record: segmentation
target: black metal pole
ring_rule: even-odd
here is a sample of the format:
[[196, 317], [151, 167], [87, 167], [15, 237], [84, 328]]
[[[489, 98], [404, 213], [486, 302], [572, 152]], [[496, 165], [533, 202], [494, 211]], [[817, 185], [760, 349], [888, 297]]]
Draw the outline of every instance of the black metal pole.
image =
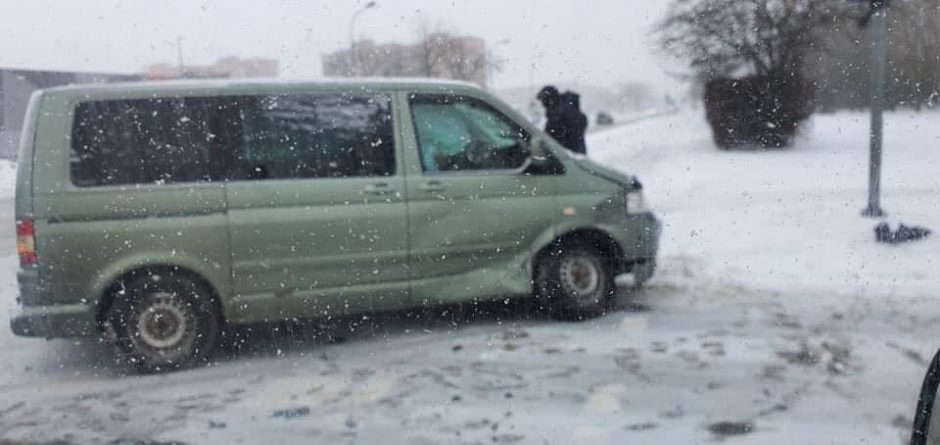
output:
[[883, 139], [883, 111], [885, 99], [885, 78], [887, 45], [886, 28], [887, 0], [872, 0], [873, 11], [869, 24], [872, 43], [871, 76], [871, 122], [870, 135], [869, 192], [867, 208], [861, 213], [865, 216], [875, 218], [884, 216], [884, 212], [880, 205], [880, 191]]

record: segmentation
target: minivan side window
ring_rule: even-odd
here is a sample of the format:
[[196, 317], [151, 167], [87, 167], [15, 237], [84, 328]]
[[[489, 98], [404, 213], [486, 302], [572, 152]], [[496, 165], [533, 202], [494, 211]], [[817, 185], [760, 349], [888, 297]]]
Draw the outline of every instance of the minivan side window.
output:
[[91, 101], [78, 104], [75, 110], [71, 146], [71, 172], [73, 184], [81, 187], [140, 184], [161, 184], [240, 179], [274, 179], [388, 176], [395, 173], [395, 161], [390, 98], [364, 94], [359, 96], [337, 93], [169, 98]]
[[425, 172], [449, 172], [467, 170], [497, 170], [516, 169], [522, 167], [528, 155], [529, 134], [507, 117], [482, 101], [469, 97], [450, 95], [411, 95], [409, 102], [421, 157], [422, 167]]
[[389, 176], [395, 173], [395, 162], [390, 101], [387, 97], [357, 96], [342, 94], [292, 94], [283, 95], [256, 96], [244, 98], [242, 117], [244, 140], [241, 162], [245, 179], [276, 179]]
[[72, 129], [70, 161], [72, 181], [75, 185], [83, 187], [94, 186], [139, 184], [154, 184], [210, 181], [217, 178], [212, 172], [211, 157], [214, 141], [209, 128], [214, 98], [156, 98], [155, 99], [111, 100], [84, 102], [77, 105]]

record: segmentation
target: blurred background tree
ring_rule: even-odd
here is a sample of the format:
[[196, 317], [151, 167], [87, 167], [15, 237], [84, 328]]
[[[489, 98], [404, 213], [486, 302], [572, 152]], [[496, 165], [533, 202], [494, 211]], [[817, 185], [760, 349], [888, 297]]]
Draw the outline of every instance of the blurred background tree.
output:
[[847, 0], [674, 0], [669, 12], [656, 29], [661, 47], [669, 54], [689, 64], [694, 78], [703, 83], [707, 114], [716, 144], [723, 148], [755, 144], [764, 147], [779, 147], [789, 145], [801, 122], [811, 114], [813, 107], [813, 83], [806, 80], [806, 59], [821, 43], [824, 30], [841, 30], [847, 25], [852, 7]]
[[[940, 3], [935, 0], [892, 0], [888, 16], [888, 50], [886, 96], [886, 104], [889, 108], [908, 107], [916, 109], [935, 106], [939, 100], [940, 90]], [[820, 46], [811, 49], [807, 61], [806, 74], [816, 85], [816, 103], [821, 111], [866, 108], [869, 104], [869, 74], [871, 41], [866, 30], [857, 26], [850, 26], [837, 30], [821, 29]]]
[[796, 75], [802, 73], [805, 56], [818, 45], [823, 30], [839, 32], [845, 27], [845, 18], [852, 17], [848, 12], [853, 8], [847, 0], [674, 0], [670, 11], [657, 27], [661, 47], [669, 54], [688, 63], [696, 76], [702, 79], [724, 77], [769, 76], [784, 72]]
[[[669, 14], [656, 27], [660, 45], [667, 53], [689, 64], [692, 78], [704, 85], [709, 79], [733, 77], [766, 76], [776, 72], [797, 74], [806, 79], [812, 87], [813, 104], [822, 111], [865, 108], [870, 101], [869, 72], [871, 43], [867, 30], [859, 26], [858, 19], [866, 15], [868, 7], [865, 3], [846, 0], [674, 0]], [[886, 100], [888, 107], [933, 107], [940, 101], [940, 0], [891, 0], [888, 18], [889, 51]]]

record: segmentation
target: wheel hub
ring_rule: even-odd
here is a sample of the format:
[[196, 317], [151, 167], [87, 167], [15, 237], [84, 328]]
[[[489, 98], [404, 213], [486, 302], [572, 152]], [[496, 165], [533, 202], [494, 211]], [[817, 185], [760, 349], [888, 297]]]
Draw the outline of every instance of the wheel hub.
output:
[[159, 294], [155, 296], [155, 301], [141, 311], [138, 317], [138, 331], [141, 338], [146, 344], [153, 348], [162, 349], [168, 348], [178, 345], [191, 328], [187, 315], [188, 311], [182, 304], [167, 294]]
[[581, 297], [591, 297], [597, 291], [600, 286], [600, 272], [598, 264], [590, 258], [578, 256], [566, 258], [562, 261], [561, 268], [562, 282], [569, 291], [576, 296]]

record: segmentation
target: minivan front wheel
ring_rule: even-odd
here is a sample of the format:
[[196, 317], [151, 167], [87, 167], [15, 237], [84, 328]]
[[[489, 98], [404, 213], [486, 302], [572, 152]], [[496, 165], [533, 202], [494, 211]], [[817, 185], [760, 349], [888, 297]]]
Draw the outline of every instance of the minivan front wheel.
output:
[[612, 270], [608, 259], [595, 250], [575, 245], [560, 245], [542, 257], [538, 266], [537, 283], [539, 298], [543, 300], [554, 317], [567, 320], [581, 320], [599, 315], [607, 310], [615, 290]]
[[108, 322], [119, 350], [130, 363], [145, 372], [150, 372], [187, 367], [205, 361], [218, 341], [221, 328], [221, 321], [210, 291], [204, 283], [179, 274], [151, 272], [133, 278], [117, 293], [109, 311]]

